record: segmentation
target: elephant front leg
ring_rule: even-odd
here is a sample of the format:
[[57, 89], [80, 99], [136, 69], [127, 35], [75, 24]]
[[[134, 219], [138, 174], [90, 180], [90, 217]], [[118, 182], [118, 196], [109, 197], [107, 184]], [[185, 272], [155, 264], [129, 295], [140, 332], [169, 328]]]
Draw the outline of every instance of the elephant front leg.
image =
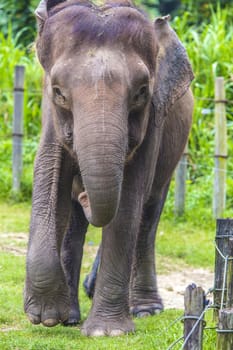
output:
[[27, 256], [26, 279], [24, 294], [24, 308], [30, 320], [34, 324], [42, 323], [46, 326], [53, 326], [68, 319], [70, 305], [68, 289], [60, 258], [60, 252], [64, 234], [67, 228], [70, 213], [71, 199], [72, 171], [72, 163], [68, 153], [59, 144], [43, 144], [40, 148], [37, 157], [34, 174], [34, 187], [30, 233]]
[[[100, 267], [97, 278], [92, 308], [89, 316], [82, 328], [82, 334], [90, 336], [104, 336], [102, 335], [116, 336], [128, 333], [133, 332], [135, 328], [129, 314], [129, 288], [130, 274], [135, 241], [135, 234], [138, 230], [140, 222], [140, 214], [141, 203], [140, 198], [131, 198], [129, 207], [130, 194], [126, 198], [122, 198], [122, 202], [127, 204], [127, 208], [120, 208], [116, 217], [108, 226], [104, 228], [101, 249]], [[132, 212], [128, 211], [131, 206]]]
[[158, 224], [168, 189], [168, 185], [160, 192], [159, 192], [155, 198], [150, 200], [145, 206], [143, 210], [143, 215], [137, 240], [136, 249], [131, 277], [130, 296], [130, 311], [133, 316], [142, 317], [160, 313], [164, 308], [162, 300], [158, 292], [156, 271], [155, 254], [155, 237]]

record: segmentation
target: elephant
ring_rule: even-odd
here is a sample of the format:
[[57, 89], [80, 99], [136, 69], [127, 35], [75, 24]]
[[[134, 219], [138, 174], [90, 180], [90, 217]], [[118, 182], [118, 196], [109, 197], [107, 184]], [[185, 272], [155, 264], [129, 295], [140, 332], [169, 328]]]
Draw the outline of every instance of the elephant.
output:
[[192, 121], [193, 97], [190, 87], [193, 77], [192, 69], [185, 49], [169, 24], [169, 16], [151, 20], [129, 0], [111, 0], [99, 6], [86, 0], [43, 0], [36, 12], [38, 22], [37, 55], [44, 72], [42, 115], [42, 133], [35, 161], [30, 230], [26, 262], [26, 275], [24, 291], [24, 309], [31, 323], [51, 327], [60, 323], [74, 324], [80, 321], [78, 290], [81, 263], [85, 236], [89, 223], [102, 229], [100, 260], [91, 310], [81, 329], [82, 334], [89, 336], [116, 336], [132, 332], [136, 329], [131, 315], [140, 316], [156, 314], [164, 308], [158, 291], [155, 262], [155, 243], [156, 231], [173, 172], [186, 145]]

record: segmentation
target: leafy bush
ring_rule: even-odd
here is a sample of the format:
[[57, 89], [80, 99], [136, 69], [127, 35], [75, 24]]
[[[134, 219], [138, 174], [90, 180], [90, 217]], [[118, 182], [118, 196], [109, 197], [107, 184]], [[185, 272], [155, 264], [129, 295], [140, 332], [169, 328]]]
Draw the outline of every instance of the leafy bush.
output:
[[188, 24], [193, 24], [197, 23], [200, 24], [204, 22], [208, 24], [211, 20], [211, 15], [213, 10], [216, 11], [218, 7], [223, 9], [231, 6], [231, 0], [211, 0], [213, 1], [205, 0], [181, 0], [180, 5], [177, 12], [182, 16], [184, 12], [188, 12], [193, 15], [189, 18], [189, 20]]
[[19, 0], [21, 1], [13, 0], [1, 0], [0, 7], [0, 30], [6, 38], [9, 34], [9, 25], [13, 26], [12, 27], [12, 33], [14, 38], [18, 38], [19, 42], [22, 47], [27, 47], [34, 40], [36, 29], [36, 22], [34, 14], [34, 10], [39, 1], [35, 0]]
[[[232, 77], [233, 67], [232, 55], [233, 37], [232, 12], [228, 9], [222, 10], [219, 6], [216, 12], [212, 10], [209, 24], [205, 23], [201, 25], [187, 26], [193, 15], [188, 12], [179, 17], [174, 18], [173, 25], [186, 48], [192, 64], [195, 75], [195, 79], [192, 85], [192, 89], [195, 97], [195, 107], [193, 119], [193, 124], [189, 141], [189, 179], [187, 183], [187, 196], [191, 202], [187, 202], [187, 208], [194, 209], [193, 204], [203, 207], [207, 207], [211, 208], [213, 181], [214, 155], [214, 81], [216, 76], [223, 76], [225, 80], [226, 96], [229, 102], [226, 107], [227, 111], [228, 137], [228, 175], [230, 179], [233, 169], [232, 155], [233, 147], [233, 132], [232, 128], [233, 114], [233, 81]], [[232, 192], [230, 186], [231, 182], [227, 178], [227, 182], [229, 189], [229, 193]], [[232, 200], [227, 202], [228, 208], [232, 205]]]

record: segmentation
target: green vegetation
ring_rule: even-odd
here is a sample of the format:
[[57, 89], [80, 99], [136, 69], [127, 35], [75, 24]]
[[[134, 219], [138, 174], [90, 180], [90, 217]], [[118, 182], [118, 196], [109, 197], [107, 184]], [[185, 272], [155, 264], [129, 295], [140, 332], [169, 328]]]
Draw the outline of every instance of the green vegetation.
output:
[[[23, 0], [19, 1], [15, 0], [1, 0], [0, 7], [0, 31], [7, 37], [9, 29], [9, 24], [12, 26], [13, 36], [18, 37], [20, 45], [24, 47], [29, 47], [34, 38], [36, 30], [36, 22], [34, 12], [40, 0]], [[186, 11], [192, 13], [192, 19], [190, 23], [201, 23], [203, 20], [208, 21], [212, 6], [215, 10], [217, 6], [221, 6], [221, 9], [231, 5], [231, 0], [216, 0], [212, 1], [204, 0], [134, 0], [136, 4], [141, 6], [154, 17], [160, 15], [165, 15], [170, 14], [173, 16], [182, 14]], [[98, 2], [98, 0], [94, 0], [94, 2]]]
[[24, 167], [22, 179], [22, 188], [21, 199], [29, 199], [31, 195], [33, 164], [34, 159], [39, 140], [41, 119], [40, 115], [42, 76], [42, 70], [36, 59], [34, 49], [28, 53], [23, 49], [19, 47], [17, 38], [13, 39], [11, 32], [6, 39], [0, 31], [0, 74], [1, 78], [0, 87], [0, 172], [0, 198], [6, 198], [11, 196], [12, 175], [11, 170], [12, 138], [11, 140], [12, 130], [13, 100], [13, 91], [14, 69], [15, 65], [21, 64], [25, 66], [25, 70], [26, 74], [25, 81], [24, 108], [24, 138], [23, 159]]
[[13, 0], [2, 0], [0, 6], [0, 30], [6, 37], [9, 33], [9, 25], [12, 25], [13, 36], [18, 38], [21, 46], [26, 46], [30, 45], [33, 40], [34, 40], [36, 28], [36, 23], [34, 13], [34, 11], [39, 2], [40, 1], [34, 0], [19, 0], [21, 1]]

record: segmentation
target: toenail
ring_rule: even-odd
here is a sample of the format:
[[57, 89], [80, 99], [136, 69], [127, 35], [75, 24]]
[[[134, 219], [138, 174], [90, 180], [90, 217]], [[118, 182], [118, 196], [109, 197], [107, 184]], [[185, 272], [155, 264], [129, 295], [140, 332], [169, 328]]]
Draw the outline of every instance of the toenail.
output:
[[111, 333], [110, 331], [109, 336], [114, 336], [112, 337], [116, 336], [120, 336], [124, 334], [124, 332], [123, 331], [119, 329], [114, 329], [116, 330], [111, 330]]
[[43, 325], [48, 327], [52, 327], [58, 324], [59, 323], [57, 319], [47, 319], [43, 321]]
[[142, 312], [138, 312], [137, 315], [138, 318], [143, 318], [144, 317], [151, 316], [151, 313], [147, 311], [140, 311]]
[[105, 334], [104, 330], [98, 329], [96, 329], [92, 331], [91, 334], [93, 336], [99, 337], [100, 336], [105, 336]]
[[41, 320], [40, 321], [40, 316], [34, 315], [29, 313], [27, 314], [28, 318], [32, 324], [36, 324], [34, 325], [40, 324]]

